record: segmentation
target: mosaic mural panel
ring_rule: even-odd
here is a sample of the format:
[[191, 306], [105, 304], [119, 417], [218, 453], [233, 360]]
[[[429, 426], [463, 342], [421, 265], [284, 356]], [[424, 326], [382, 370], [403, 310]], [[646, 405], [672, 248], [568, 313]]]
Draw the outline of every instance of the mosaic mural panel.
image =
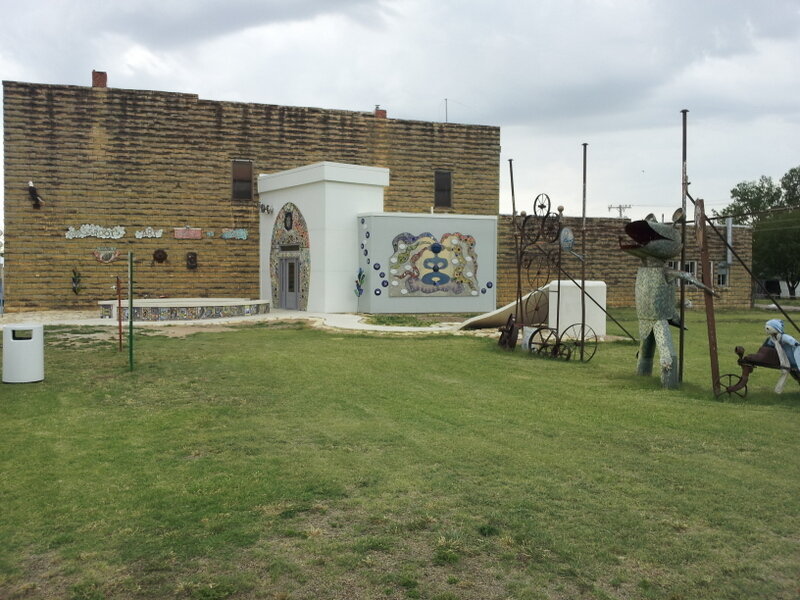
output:
[[[480, 293], [477, 276], [478, 264], [475, 237], [460, 233], [446, 233], [437, 240], [435, 236], [428, 232], [416, 236], [407, 232], [396, 235], [392, 242], [394, 252], [389, 259], [388, 273], [381, 273], [382, 278], [387, 284], [389, 295], [394, 297], [445, 296], [476, 296]], [[377, 262], [373, 267], [377, 270], [381, 270]]]
[[280, 296], [279, 263], [281, 258], [297, 258], [299, 266], [299, 287], [298, 310], [307, 310], [310, 275], [310, 249], [308, 229], [304, 218], [297, 206], [292, 203], [287, 203], [280, 210], [276, 216], [272, 236], [270, 258], [270, 272], [272, 284], [272, 306], [280, 307]]

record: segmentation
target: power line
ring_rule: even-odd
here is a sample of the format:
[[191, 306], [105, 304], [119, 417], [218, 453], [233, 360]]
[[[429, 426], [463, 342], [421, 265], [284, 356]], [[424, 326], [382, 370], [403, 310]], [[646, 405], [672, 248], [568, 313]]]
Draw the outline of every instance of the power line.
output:
[[729, 217], [736, 219], [748, 217], [767, 215], [788, 211], [798, 210], [800, 207], [788, 206], [781, 207], [775, 207], [760, 211], [736, 213], [728, 215], [722, 215], [718, 214], [712, 217], [708, 217], [709, 219], [718, 220], [725, 219]]
[[621, 205], [609, 205], [608, 208], [609, 212], [611, 212], [616, 209], [619, 213], [619, 218], [624, 218], [624, 211], [633, 207], [630, 205], [625, 205], [619, 204]]
[[787, 231], [800, 230], [800, 225], [789, 225], [791, 226], [769, 227], [759, 227], [757, 231], [760, 233], [764, 232]]

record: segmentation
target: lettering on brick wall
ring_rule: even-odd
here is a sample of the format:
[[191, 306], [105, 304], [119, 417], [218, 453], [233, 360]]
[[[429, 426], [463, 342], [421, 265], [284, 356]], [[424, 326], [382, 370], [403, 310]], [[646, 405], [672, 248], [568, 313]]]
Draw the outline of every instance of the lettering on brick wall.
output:
[[227, 228], [223, 228], [219, 238], [226, 239], [231, 239], [246, 240], [248, 236], [247, 229], [241, 228], [233, 229]]
[[125, 234], [125, 228], [121, 226], [116, 226], [108, 228], [92, 224], [83, 224], [77, 228], [69, 226], [65, 236], [68, 239], [94, 237], [105, 239], [117, 239], [122, 238]]
[[155, 229], [149, 226], [142, 230], [138, 230], [135, 232], [135, 236], [137, 239], [148, 238], [161, 238], [163, 233], [163, 229]]

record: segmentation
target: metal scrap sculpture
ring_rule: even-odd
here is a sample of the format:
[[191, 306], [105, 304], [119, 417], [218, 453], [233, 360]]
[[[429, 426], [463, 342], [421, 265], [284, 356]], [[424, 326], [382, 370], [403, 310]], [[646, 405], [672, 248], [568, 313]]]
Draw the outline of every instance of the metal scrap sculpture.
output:
[[[597, 350], [598, 336], [586, 322], [586, 300], [591, 301], [632, 339], [632, 335], [585, 290], [586, 233], [586, 154], [587, 144], [583, 144], [583, 214], [581, 224], [581, 246], [582, 256], [573, 251], [574, 235], [570, 229], [563, 227], [563, 206], [558, 206], [555, 213], [551, 209], [551, 200], [547, 194], [539, 194], [533, 202], [533, 214], [517, 213], [514, 189], [513, 160], [509, 159], [512, 207], [512, 230], [515, 250], [517, 287], [515, 312], [509, 316], [506, 325], [500, 328], [499, 346], [512, 349], [516, 346], [520, 330], [530, 326], [525, 334], [524, 349], [535, 355], [566, 360], [574, 359], [589, 362]], [[560, 318], [562, 276], [581, 289], [581, 321], [562, 329]], [[540, 321], [541, 312], [550, 310], [548, 293], [541, 289], [556, 276], [555, 329]], [[562, 251], [568, 252], [581, 262], [580, 283], [562, 267]], [[526, 275], [528, 292], [523, 296], [522, 272]]]
[[730, 396], [734, 395], [744, 398], [747, 394], [747, 386], [750, 374], [757, 367], [780, 370], [781, 374], [774, 390], [777, 394], [781, 394], [789, 375], [800, 384], [800, 342], [784, 332], [784, 322], [779, 319], [771, 319], [764, 325], [768, 337], [756, 353], [745, 355], [743, 346], [736, 346], [735, 351], [739, 358], [737, 362], [742, 369], [741, 376], [734, 374], [726, 374], [721, 377], [721, 392]]
[[[524, 315], [528, 308], [523, 306], [522, 273], [526, 273], [529, 287], [535, 290], [538, 286], [533, 280], [548, 280], [550, 275], [549, 264], [558, 260], [552, 254], [553, 250], [541, 248], [540, 244], [546, 242], [551, 243], [558, 240], [561, 230], [561, 219], [563, 208], [557, 213], [551, 212], [551, 202], [548, 194], [540, 194], [534, 199], [532, 215], [524, 211], [518, 215], [514, 209], [512, 216], [512, 228], [514, 240], [517, 282], [516, 298], [517, 302], [515, 313], [510, 315], [505, 326], [500, 328], [499, 345], [512, 350], [516, 345], [519, 333], [524, 324]], [[537, 302], [541, 299], [536, 296], [533, 301]], [[528, 296], [529, 302], [532, 296]]]
[[661, 223], [651, 214], [642, 220], [630, 222], [624, 228], [630, 240], [625, 243], [620, 239], [620, 249], [641, 259], [636, 280], [635, 297], [639, 327], [640, 344], [638, 354], [637, 375], [648, 376], [652, 374], [655, 351], [657, 348], [661, 370], [661, 381], [664, 388], [677, 389], [680, 383], [675, 350], [669, 325], [680, 325], [679, 316], [676, 311], [675, 292], [675, 283], [679, 278], [713, 293], [715, 292], [687, 273], [669, 268], [666, 262], [679, 257], [682, 248], [681, 233], [676, 226], [684, 219], [683, 209], [678, 209], [673, 216], [673, 224]]

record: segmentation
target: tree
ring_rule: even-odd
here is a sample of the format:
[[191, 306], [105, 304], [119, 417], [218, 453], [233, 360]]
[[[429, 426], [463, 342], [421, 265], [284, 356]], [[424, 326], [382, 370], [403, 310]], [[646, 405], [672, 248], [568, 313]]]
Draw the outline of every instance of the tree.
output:
[[[770, 176], [761, 176], [758, 181], [748, 181], [737, 184], [731, 191], [733, 202], [718, 212], [714, 211], [715, 216], [732, 216], [735, 224], [754, 225], [765, 212], [771, 209], [783, 206], [783, 198], [784, 194], [782, 188], [775, 184]], [[792, 186], [792, 181], [788, 179], [789, 171], [781, 181], [787, 179], [787, 185]], [[791, 171], [797, 171], [797, 175], [800, 180], [800, 167]]]
[[785, 206], [794, 207], [800, 207], [800, 166], [798, 166], [789, 170], [781, 179], [781, 186], [783, 195], [782, 199]]
[[777, 212], [759, 220], [754, 227], [753, 238], [753, 269], [757, 276], [764, 279], [772, 279], [785, 280], [789, 289], [790, 296], [795, 298], [797, 286], [800, 282], [800, 208], [793, 210]]
[[761, 176], [758, 181], [740, 182], [731, 191], [732, 203], [718, 212], [713, 210], [715, 216], [732, 216], [735, 224], [753, 225], [753, 271], [760, 278], [786, 280], [791, 297], [795, 297], [797, 287], [800, 282], [800, 166], [788, 170], [780, 180], [780, 186], [776, 185], [770, 177]]

